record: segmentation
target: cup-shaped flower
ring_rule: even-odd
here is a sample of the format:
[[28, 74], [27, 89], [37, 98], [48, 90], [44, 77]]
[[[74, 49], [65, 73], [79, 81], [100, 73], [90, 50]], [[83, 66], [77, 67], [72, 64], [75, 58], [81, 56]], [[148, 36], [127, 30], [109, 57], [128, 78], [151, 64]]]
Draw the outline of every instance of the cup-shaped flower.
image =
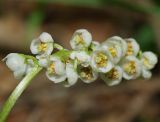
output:
[[123, 72], [120, 66], [116, 66], [112, 68], [109, 72], [105, 73], [101, 73], [100, 75], [102, 79], [103, 80], [104, 80], [107, 85], [110, 86], [118, 85], [121, 81], [122, 80]]
[[78, 62], [78, 64], [80, 64], [86, 67], [90, 64], [90, 60], [91, 58], [89, 54], [87, 52], [83, 51], [74, 51], [70, 54], [70, 58], [73, 60], [77, 60]]
[[90, 83], [96, 80], [98, 76], [98, 73], [94, 71], [90, 65], [86, 67], [82, 66], [83, 65], [78, 65], [77, 67], [77, 71], [80, 79], [85, 83]]
[[66, 81], [64, 82], [64, 86], [67, 87], [73, 86], [77, 81], [78, 79], [78, 75], [76, 69], [74, 69], [74, 65], [71, 63], [66, 63]]
[[14, 76], [16, 79], [20, 79], [24, 76], [30, 72], [35, 65], [34, 60], [22, 54], [15, 53], [11, 53], [9, 54], [2, 60], [6, 61], [6, 64], [11, 71], [13, 71]]
[[149, 79], [152, 75], [153, 74], [149, 71], [152, 69], [153, 69], [158, 61], [157, 57], [153, 52], [147, 51], [143, 53], [142, 54], [141, 58], [142, 68], [142, 77], [146, 78], [144, 79]]
[[152, 52], [148, 51], [147, 51], [143, 53], [142, 54], [141, 62], [143, 63], [143, 68], [148, 69], [146, 70], [150, 70], [154, 68], [158, 61], [158, 59], [156, 55]]
[[135, 79], [141, 75], [141, 71], [142, 67], [141, 66], [141, 62], [134, 56], [126, 56], [121, 63], [121, 66], [123, 70], [123, 78], [125, 78], [127, 80]]
[[53, 49], [53, 42], [54, 42], [52, 37], [49, 33], [43, 32], [38, 38], [34, 39], [31, 43], [30, 49], [33, 54], [34, 54], [43, 55], [41, 54], [46, 55], [50, 55], [52, 53]]
[[129, 39], [125, 39], [127, 43], [128, 46], [126, 54], [127, 56], [132, 55], [137, 56], [138, 53], [140, 49], [139, 45], [136, 40], [132, 38], [127, 38]]
[[122, 53], [122, 49], [119, 43], [115, 41], [107, 41], [103, 43], [102, 42], [101, 47], [107, 51], [111, 60], [114, 64], [117, 64], [120, 60], [122, 56], [123, 52]]
[[6, 61], [6, 64], [11, 71], [13, 71], [15, 78], [18, 79], [22, 78], [25, 74], [26, 69], [27, 65], [25, 63], [25, 57], [23, 55], [16, 53], [11, 53], [9, 54], [2, 60]]
[[66, 78], [65, 65], [59, 58], [59, 57], [52, 55], [49, 57], [49, 62], [47, 68], [46, 75], [49, 79], [50, 80], [54, 82], [55, 83], [59, 83], [65, 81]]
[[72, 49], [77, 50], [81, 50], [89, 47], [91, 43], [92, 39], [92, 37], [91, 33], [90, 33], [85, 29], [78, 29], [80, 30], [76, 30], [73, 35], [70, 41], [70, 46], [71, 44]]
[[114, 36], [108, 39], [104, 42], [103, 41], [104, 44], [110, 42], [111, 42], [117, 45], [117, 42], [118, 44], [121, 48], [122, 52], [122, 56], [125, 56], [128, 48], [127, 43], [125, 40], [118, 36]]
[[100, 72], [105, 73], [110, 71], [113, 67], [113, 63], [111, 62], [109, 54], [106, 52], [108, 51], [106, 51], [102, 49], [103, 50], [99, 49], [97, 50], [96, 50], [92, 53], [91, 57], [91, 61], [89, 62], [91, 62], [91, 66], [96, 72]]

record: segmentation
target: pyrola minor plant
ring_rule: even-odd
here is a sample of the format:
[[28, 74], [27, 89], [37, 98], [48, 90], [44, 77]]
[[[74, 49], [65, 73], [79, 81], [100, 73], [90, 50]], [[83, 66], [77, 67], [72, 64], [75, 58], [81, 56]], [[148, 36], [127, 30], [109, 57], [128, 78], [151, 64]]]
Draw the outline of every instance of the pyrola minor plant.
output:
[[[127, 80], [131, 80], [140, 77], [147, 79], [151, 78], [152, 74], [150, 70], [153, 69], [158, 61], [157, 57], [154, 53], [150, 51], [142, 52], [139, 45], [135, 39], [131, 38], [124, 39], [120, 37], [116, 36], [109, 38], [101, 43], [93, 41], [91, 33], [84, 29], [80, 29], [75, 31], [70, 41], [70, 43], [72, 50], [68, 50], [57, 44], [49, 33], [43, 32], [38, 38], [34, 39], [31, 43], [30, 50], [35, 56], [26, 55], [17, 53], [10, 53], [3, 59], [8, 67], [13, 73], [16, 79], [22, 79], [22, 80], [13, 92], [4, 105], [1, 111], [0, 116], [0, 122], [5, 121], [11, 109], [23, 91], [28, 85], [30, 82], [43, 68], [46, 69], [46, 75], [48, 79], [55, 83], [60, 83], [66, 87], [72, 86], [80, 79], [85, 83], [89, 83], [93, 82], [100, 76], [103, 81], [109, 86], [118, 85], [123, 79]], [[56, 49], [55, 53], [51, 53]]]

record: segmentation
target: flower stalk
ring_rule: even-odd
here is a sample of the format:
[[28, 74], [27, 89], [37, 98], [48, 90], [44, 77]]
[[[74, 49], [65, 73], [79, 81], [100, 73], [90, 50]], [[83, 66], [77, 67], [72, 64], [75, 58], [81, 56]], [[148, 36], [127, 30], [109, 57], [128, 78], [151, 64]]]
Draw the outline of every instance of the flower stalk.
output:
[[20, 96], [27, 87], [31, 82], [31, 81], [42, 69], [42, 67], [41, 67], [37, 65], [37, 66], [34, 67], [31, 72], [28, 73], [22, 80], [15, 89], [9, 97], [7, 101], [5, 102], [3, 107], [2, 108], [0, 112], [0, 122], [4, 122], [9, 114], [11, 110]]

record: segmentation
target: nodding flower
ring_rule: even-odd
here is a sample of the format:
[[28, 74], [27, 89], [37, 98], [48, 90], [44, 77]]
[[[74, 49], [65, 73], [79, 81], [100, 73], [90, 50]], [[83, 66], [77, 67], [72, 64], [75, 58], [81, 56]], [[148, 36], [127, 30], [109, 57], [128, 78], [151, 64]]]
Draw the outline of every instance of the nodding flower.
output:
[[24, 56], [26, 55], [15, 53], [11, 53], [9, 54], [2, 60], [7, 62], [6, 63], [6, 64], [11, 71], [13, 71], [14, 76], [16, 79], [20, 79], [30, 72], [34, 66], [35, 65], [32, 59], [28, 59]]
[[109, 38], [104, 42], [102, 43], [111, 42], [117, 45], [117, 42], [120, 47], [121, 47], [122, 53], [123, 58], [126, 54], [128, 48], [127, 43], [125, 40], [118, 36], [114, 36]]
[[73, 60], [77, 60], [78, 62], [78, 64], [80, 64], [84, 66], [88, 66], [90, 64], [90, 60], [91, 58], [89, 54], [87, 52], [83, 51], [74, 51], [70, 54], [70, 58]]
[[140, 61], [134, 56], [126, 56], [121, 63], [121, 66], [123, 70], [123, 78], [127, 80], [135, 79], [141, 75], [141, 67], [142, 69]]
[[152, 52], [151, 51], [147, 51], [143, 53], [142, 52], [141, 60], [140, 58], [142, 65], [142, 78], [143, 76], [146, 80], [147, 79], [151, 78], [152, 74], [150, 70], [154, 68], [158, 61], [158, 59], [156, 55]]
[[72, 49], [77, 50], [82, 50], [89, 47], [91, 43], [92, 39], [92, 35], [85, 29], [78, 29], [80, 30], [76, 30], [73, 35], [70, 41], [70, 46], [71, 44]]
[[113, 64], [110, 59], [109, 54], [107, 53], [108, 52], [102, 49], [99, 49], [94, 51], [93, 52], [91, 56], [91, 65], [92, 67], [95, 71], [104, 73], [108, 72], [113, 68]]
[[64, 81], [66, 79], [65, 64], [59, 59], [61, 58], [51, 55], [49, 58], [49, 62], [47, 68], [46, 75], [49, 79], [55, 83], [59, 83]]
[[137, 56], [138, 53], [140, 49], [139, 45], [136, 40], [132, 38], [127, 38], [129, 39], [125, 39], [127, 43], [128, 47], [127, 49], [126, 56], [132, 55]]
[[102, 47], [107, 51], [112, 62], [115, 64], [119, 63], [120, 59], [121, 61], [122, 53], [123, 55], [122, 49], [119, 43], [115, 41], [105, 41], [105, 42], [101, 44], [101, 48]]
[[66, 79], [63, 84], [64, 84], [65, 87], [69, 87], [74, 85], [77, 81], [78, 79], [78, 75], [76, 69], [75, 69], [73, 64], [69, 62], [70, 63], [66, 63]]
[[34, 39], [31, 43], [30, 49], [33, 54], [44, 55], [50, 55], [52, 53], [53, 49], [53, 42], [54, 42], [52, 37], [49, 33], [43, 32], [38, 38]]
[[83, 65], [78, 65], [77, 67], [77, 71], [80, 79], [85, 83], [90, 83], [94, 81], [98, 78], [98, 73], [94, 71], [90, 65], [86, 67], [82, 66]]
[[105, 73], [101, 73], [100, 75], [102, 79], [103, 81], [104, 79], [104, 81], [108, 86], [112, 86], [117, 85], [121, 82], [122, 78], [123, 72], [120, 66], [116, 66], [112, 68], [109, 72]]

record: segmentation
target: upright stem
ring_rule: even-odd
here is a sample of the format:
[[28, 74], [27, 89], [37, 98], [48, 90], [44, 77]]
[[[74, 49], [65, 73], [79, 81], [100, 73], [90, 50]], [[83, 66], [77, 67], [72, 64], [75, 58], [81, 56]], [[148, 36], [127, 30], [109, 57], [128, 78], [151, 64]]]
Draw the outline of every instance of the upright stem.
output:
[[22, 93], [27, 87], [30, 83], [33, 78], [42, 70], [42, 67], [38, 66], [37, 66], [35, 67], [34, 67], [32, 71], [26, 75], [14, 90], [7, 100], [4, 104], [4, 105], [1, 110], [0, 113], [0, 122], [4, 122], [9, 114], [14, 105]]

